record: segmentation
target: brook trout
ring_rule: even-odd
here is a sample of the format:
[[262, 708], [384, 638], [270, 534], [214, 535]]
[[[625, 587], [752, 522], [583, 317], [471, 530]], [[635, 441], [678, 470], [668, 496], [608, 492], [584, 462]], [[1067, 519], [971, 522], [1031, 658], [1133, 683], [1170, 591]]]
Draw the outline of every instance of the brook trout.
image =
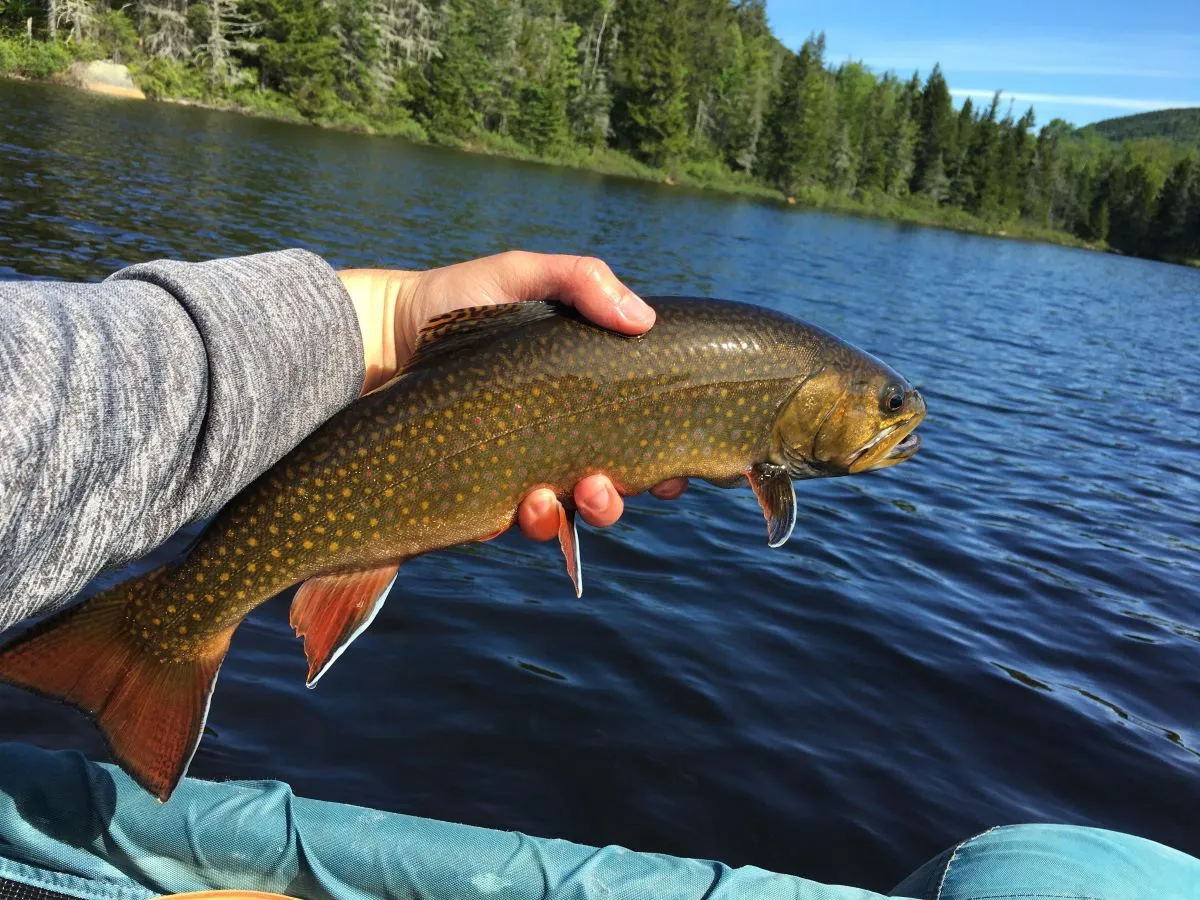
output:
[[512, 526], [520, 500], [537, 486], [552, 487], [562, 502], [559, 538], [577, 594], [583, 582], [570, 498], [573, 485], [588, 474], [606, 473], [623, 494], [637, 494], [668, 478], [687, 476], [726, 486], [748, 481], [764, 510], [770, 547], [784, 544], [796, 523], [793, 480], [870, 472], [906, 460], [919, 448], [915, 428], [927, 411], [920, 393], [886, 365], [818, 328], [777, 312], [740, 303], [680, 298], [651, 299], [659, 319], [648, 334], [633, 338], [605, 331], [555, 303], [521, 303], [459, 311], [433, 320], [422, 332], [415, 355], [402, 375], [339, 413], [229, 502], [183, 561], [121, 584], [24, 632], [0, 650], [0, 679], [73, 705], [94, 719], [119, 764], [141, 785], [165, 802], [183, 776], [201, 738], [213, 686], [235, 629], [254, 607], [301, 581], [289, 621], [305, 643], [311, 687], [377, 614], [405, 559], [490, 536]]

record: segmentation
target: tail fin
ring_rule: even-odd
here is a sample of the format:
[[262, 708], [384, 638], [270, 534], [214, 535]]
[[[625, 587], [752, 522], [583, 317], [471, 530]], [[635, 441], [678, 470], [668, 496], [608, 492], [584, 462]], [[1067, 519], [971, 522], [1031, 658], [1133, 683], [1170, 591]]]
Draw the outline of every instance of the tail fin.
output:
[[35, 626], [0, 648], [0, 679], [78, 708], [93, 720], [102, 733], [116, 761], [138, 783], [162, 801], [167, 800], [190, 764], [202, 734], [217, 673], [228, 649], [232, 628], [178, 662], [162, 661], [130, 631], [127, 617], [133, 596], [147, 594], [160, 572], [116, 587]]

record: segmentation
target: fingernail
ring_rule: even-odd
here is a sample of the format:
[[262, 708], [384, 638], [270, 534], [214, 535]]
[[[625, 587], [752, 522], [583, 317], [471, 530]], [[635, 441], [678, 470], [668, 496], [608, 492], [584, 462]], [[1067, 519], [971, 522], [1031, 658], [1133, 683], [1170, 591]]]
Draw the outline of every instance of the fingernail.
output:
[[633, 325], [644, 328], [648, 328], [655, 322], [655, 315], [653, 309], [634, 293], [626, 290], [616, 300], [618, 311], [623, 319]]
[[582, 506], [586, 507], [587, 511], [593, 515], [601, 515], [607, 511], [611, 504], [611, 497], [608, 488], [604, 486], [598, 486], [578, 501]]
[[553, 510], [557, 499], [552, 492], [546, 489], [542, 489], [533, 494], [533, 512], [539, 518], [549, 515]]

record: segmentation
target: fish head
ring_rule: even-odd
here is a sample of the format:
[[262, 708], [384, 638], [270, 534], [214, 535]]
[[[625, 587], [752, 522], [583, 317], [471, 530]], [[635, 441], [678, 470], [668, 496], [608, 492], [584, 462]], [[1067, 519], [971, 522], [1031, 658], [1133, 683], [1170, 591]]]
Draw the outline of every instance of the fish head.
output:
[[774, 455], [798, 478], [856, 474], [892, 466], [915, 455], [921, 440], [913, 431], [926, 415], [926, 403], [918, 390], [886, 364], [854, 348], [844, 347], [834, 360], [803, 380], [781, 407], [774, 426]]

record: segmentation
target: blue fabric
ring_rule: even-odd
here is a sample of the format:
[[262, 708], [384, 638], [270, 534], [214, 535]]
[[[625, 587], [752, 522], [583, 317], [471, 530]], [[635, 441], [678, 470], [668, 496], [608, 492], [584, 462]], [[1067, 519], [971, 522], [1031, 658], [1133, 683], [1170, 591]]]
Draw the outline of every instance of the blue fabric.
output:
[[[732, 869], [719, 863], [628, 851], [618, 847], [598, 848], [297, 798], [279, 782], [183, 782], [168, 804], [160, 805], [115, 767], [89, 763], [73, 752], [54, 753], [18, 744], [0, 744], [0, 878], [88, 900], [142, 900], [168, 892], [228, 888], [267, 890], [302, 898], [417, 898], [431, 900], [883, 900], [880, 895], [849, 887], [833, 887], [752, 867]], [[1096, 829], [1050, 825], [999, 827], [959, 844], [927, 863], [894, 890], [893, 900], [1200, 900], [1200, 860], [1136, 837]]]
[[1125, 834], [1099, 829], [1060, 825], [1021, 825], [995, 828], [966, 841], [936, 857], [896, 887], [895, 892], [924, 900], [1037, 900], [1044, 898], [1079, 900], [1200, 900], [1200, 860], [1153, 842]]
[[142, 900], [160, 893], [220, 888], [269, 890], [303, 898], [419, 897], [423, 900], [731, 900], [880, 900], [880, 895], [851, 888], [832, 887], [751, 867], [732, 869], [719, 863], [634, 852], [617, 847], [592, 847], [297, 798], [279, 782], [210, 783], [186, 779], [166, 806], [158, 803], [113, 766], [90, 764], [76, 753], [53, 753], [15, 744], [0, 744], [0, 878], [93, 900]]

